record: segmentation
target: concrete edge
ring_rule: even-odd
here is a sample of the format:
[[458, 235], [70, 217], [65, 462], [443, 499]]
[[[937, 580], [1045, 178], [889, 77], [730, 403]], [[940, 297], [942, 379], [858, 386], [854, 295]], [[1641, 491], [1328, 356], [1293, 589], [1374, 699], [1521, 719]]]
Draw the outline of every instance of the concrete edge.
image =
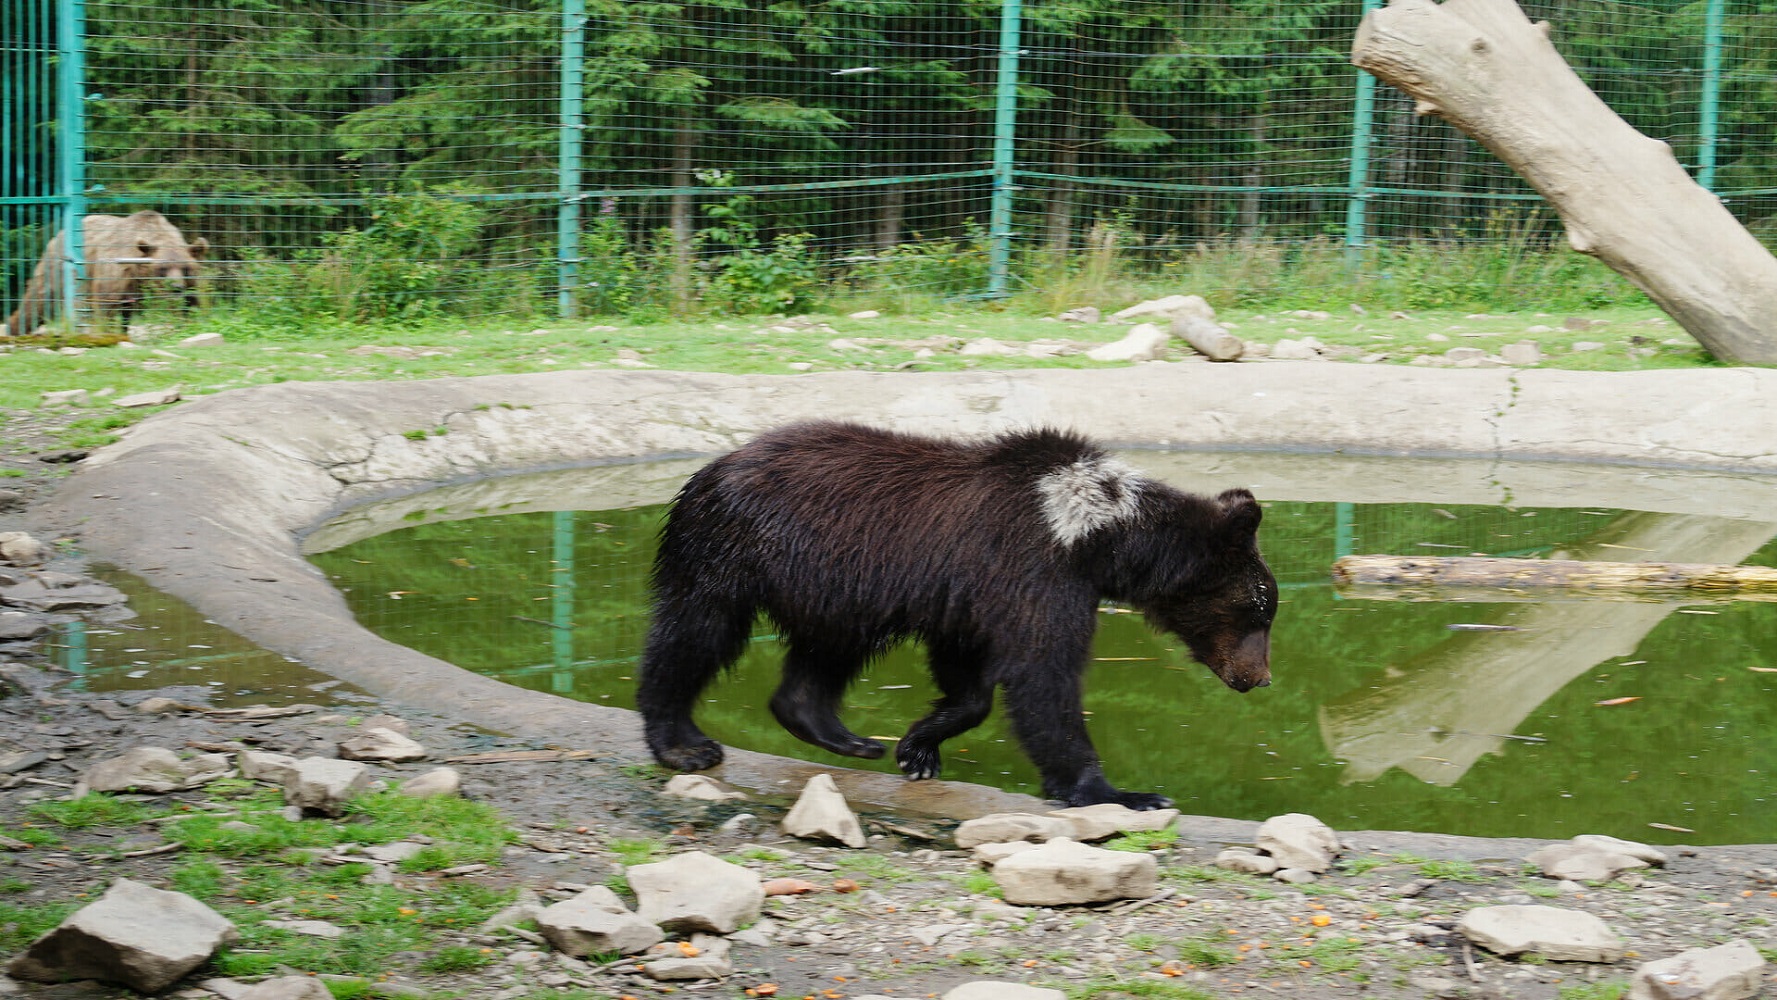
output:
[[[1495, 369], [1449, 371], [1333, 364], [1219, 365], [1183, 362], [1103, 371], [1055, 370], [945, 374], [838, 373], [780, 377], [648, 372], [564, 372], [391, 383], [288, 383], [219, 393], [158, 414], [88, 460], [37, 515], [48, 529], [74, 533], [87, 558], [132, 572], [257, 644], [389, 699], [498, 731], [551, 739], [623, 760], [646, 760], [634, 714], [507, 686], [382, 639], [355, 623], [342, 598], [299, 553], [299, 539], [332, 514], [367, 501], [470, 478], [563, 465], [728, 450], [765, 428], [798, 419], [853, 419], [918, 431], [965, 435], [1039, 423], [1077, 428], [1111, 443], [1206, 449], [1237, 448], [1570, 461], [1777, 474], [1777, 371], [1754, 369], [1628, 373], [1596, 373]], [[792, 794], [815, 772], [835, 773], [847, 798], [860, 807], [966, 818], [989, 812], [1045, 808], [1037, 799], [958, 782], [906, 782], [897, 776], [832, 768], [730, 748], [718, 778], [766, 794]], [[1205, 838], [1249, 839], [1253, 823], [1194, 816]]]

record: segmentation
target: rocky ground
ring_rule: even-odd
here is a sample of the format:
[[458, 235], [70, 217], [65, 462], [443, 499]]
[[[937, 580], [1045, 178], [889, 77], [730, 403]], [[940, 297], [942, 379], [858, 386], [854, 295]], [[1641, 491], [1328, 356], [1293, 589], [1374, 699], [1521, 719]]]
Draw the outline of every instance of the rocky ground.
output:
[[[924, 816], [863, 816], [868, 845], [857, 849], [787, 837], [778, 826], [790, 802], [700, 802], [661, 795], [666, 775], [565, 754], [325, 688], [312, 692], [315, 709], [278, 717], [246, 718], [203, 711], [201, 690], [177, 689], [108, 698], [70, 690], [33, 640], [0, 641], [0, 943], [0, 962], [30, 939], [22, 930], [44, 908], [88, 903], [120, 876], [160, 887], [207, 885], [237, 922], [303, 915], [304, 889], [287, 889], [276, 899], [247, 898], [278, 863], [317, 881], [353, 871], [410, 901], [397, 914], [426, 921], [428, 904], [480, 886], [500, 902], [525, 892], [548, 904], [621, 879], [626, 865], [696, 850], [729, 859], [768, 879], [801, 879], [803, 892], [768, 897], [760, 921], [732, 937], [731, 972], [719, 979], [657, 982], [620, 955], [563, 958], [526, 925], [486, 930], [480, 910], [468, 921], [432, 921], [412, 949], [380, 953], [375, 972], [328, 979], [335, 997], [613, 998], [682, 993], [718, 997], [931, 998], [980, 979], [1041, 986], [1075, 997], [1498, 997], [1577, 1000], [1618, 996], [1642, 963], [1741, 939], [1777, 960], [1777, 847], [1665, 848], [1666, 864], [1592, 881], [1548, 878], [1524, 862], [1526, 843], [1430, 840], [1409, 851], [1387, 835], [1341, 833], [1338, 861], [1312, 881], [1293, 884], [1216, 865], [1228, 843], [1202, 835], [1132, 834], [1117, 845], [1153, 857], [1158, 879], [1140, 897], [1087, 905], [1011, 905], [988, 867], [956, 845], [956, 824]], [[513, 831], [508, 843], [483, 864], [349, 868], [248, 850], [230, 854], [174, 835], [176, 814], [214, 812], [255, 819], [210, 787], [131, 799], [152, 813], [74, 825], [53, 807], [94, 763], [146, 744], [187, 754], [252, 749], [329, 757], [378, 710], [403, 716], [426, 761], [372, 764], [372, 777], [399, 784], [451, 758], [462, 776], [464, 797], [494, 807]], [[1620, 958], [1553, 962], [1534, 952], [1506, 959], [1456, 930], [1463, 917], [1484, 906], [1544, 905], [1596, 915], [1622, 941]], [[346, 967], [350, 946], [368, 950], [393, 917], [366, 910], [331, 914], [346, 943], [307, 952], [250, 934], [226, 965], [205, 965], [172, 987], [171, 996], [235, 995], [255, 978]], [[6, 414], [0, 466], [25, 472], [0, 481], [0, 532], [28, 525], [28, 507], [52, 491], [70, 456], [52, 414]], [[0, 977], [0, 996], [101, 997], [134, 995], [113, 985], [28, 983]], [[367, 828], [354, 818], [302, 820], [334, 826], [333, 861], [353, 850], [335, 843]], [[1770, 965], [1749, 984], [1777, 996]], [[485, 760], [502, 751], [538, 751], [525, 759]], [[151, 696], [187, 705], [142, 711]], [[79, 573], [64, 556], [53, 569]]]

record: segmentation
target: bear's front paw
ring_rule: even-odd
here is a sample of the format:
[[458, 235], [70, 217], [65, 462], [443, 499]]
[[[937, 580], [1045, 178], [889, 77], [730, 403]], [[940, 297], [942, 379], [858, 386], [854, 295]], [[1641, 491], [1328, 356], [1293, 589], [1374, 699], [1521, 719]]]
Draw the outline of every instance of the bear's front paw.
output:
[[938, 777], [941, 772], [941, 758], [936, 748], [923, 746], [903, 740], [897, 750], [897, 765], [910, 780], [924, 780]]
[[655, 756], [661, 765], [675, 770], [688, 772], [705, 770], [722, 762], [724, 755], [723, 749], [716, 741], [707, 739], [683, 746], [675, 746], [655, 749]]

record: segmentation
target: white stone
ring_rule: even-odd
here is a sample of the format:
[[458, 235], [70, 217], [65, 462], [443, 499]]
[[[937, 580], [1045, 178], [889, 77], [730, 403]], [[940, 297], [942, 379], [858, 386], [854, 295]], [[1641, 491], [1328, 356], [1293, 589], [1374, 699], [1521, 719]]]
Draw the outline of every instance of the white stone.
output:
[[1644, 963], [1638, 967], [1632, 979], [1628, 1000], [1745, 1000], [1758, 994], [1767, 964], [1758, 950], [1745, 940], [1736, 940], [1717, 947], [1691, 949], [1669, 958]]
[[461, 773], [450, 767], [436, 767], [402, 783], [397, 790], [402, 795], [415, 798], [454, 797], [461, 795]]
[[1034, 849], [1039, 845], [1028, 841], [1015, 841], [1000, 843], [983, 843], [972, 848], [972, 856], [976, 861], [991, 866], [1015, 854]]
[[373, 860], [382, 863], [398, 863], [419, 854], [426, 845], [413, 841], [399, 841], [393, 843], [369, 845], [362, 848], [362, 853]]
[[1157, 890], [1157, 861], [1147, 853], [1113, 851], [1081, 844], [1066, 838], [1056, 838], [1036, 849], [1012, 855], [996, 865], [992, 872], [1007, 902], [1022, 905], [1072, 905], [1151, 896]]
[[343, 937], [347, 932], [344, 928], [326, 921], [318, 920], [268, 920], [263, 922], [263, 926], [284, 930], [295, 934], [326, 939], [335, 939]]
[[90, 394], [86, 389], [44, 391], [40, 395], [41, 405], [46, 407], [83, 405], [88, 402]]
[[122, 396], [113, 400], [113, 404], [122, 408], [138, 408], [170, 404], [181, 400], [181, 388], [176, 387], [168, 389], [150, 391]]
[[410, 762], [424, 759], [428, 754], [426, 748], [411, 738], [390, 728], [371, 726], [340, 742], [338, 748], [340, 757], [347, 760]]
[[1060, 321], [1087, 324], [1094, 324], [1101, 321], [1101, 312], [1097, 307], [1089, 306], [1084, 306], [1066, 310], [1057, 317]]
[[1100, 841], [1125, 832], [1153, 832], [1167, 829], [1179, 816], [1178, 809], [1135, 810], [1116, 803], [1101, 803], [1095, 805], [1052, 810], [1047, 815], [1065, 819], [1072, 826], [1071, 839], [1083, 842]]
[[287, 805], [309, 812], [335, 816], [342, 814], [346, 800], [368, 790], [371, 782], [367, 766], [359, 762], [324, 758], [310, 757], [298, 760], [294, 768], [285, 778], [283, 785], [284, 797]]
[[1107, 362], [1121, 361], [1142, 362], [1154, 360], [1160, 357], [1171, 340], [1171, 334], [1155, 324], [1145, 323], [1136, 326], [1119, 341], [1089, 349], [1085, 355], [1094, 361]]
[[1318, 881], [1318, 877], [1314, 872], [1301, 868], [1280, 868], [1272, 874], [1276, 880], [1291, 884], [1308, 884]]
[[1280, 868], [1297, 868], [1319, 873], [1328, 871], [1340, 850], [1337, 836], [1332, 829], [1313, 816], [1299, 813], [1289, 813], [1267, 819], [1258, 829], [1255, 840], [1257, 847], [1277, 859]]
[[1667, 854], [1647, 844], [1604, 835], [1592, 834], [1584, 834], [1573, 837], [1571, 842], [1575, 845], [1612, 851], [1635, 858], [1654, 866], [1664, 866], [1668, 860]]
[[729, 957], [731, 945], [727, 939], [709, 934], [694, 934], [688, 942], [688, 948], [676, 943], [657, 944], [640, 957], [645, 976], [656, 981], [678, 981], [722, 978], [733, 974], [734, 969]]
[[1066, 818], [1026, 813], [995, 813], [968, 820], [959, 825], [954, 834], [957, 848], [966, 850], [985, 844], [1025, 841], [1040, 843], [1058, 837], [1072, 837], [1075, 824]]
[[756, 873], [702, 852], [688, 852], [661, 862], [628, 867], [627, 878], [638, 899], [638, 915], [669, 931], [683, 933], [702, 931], [725, 934], [755, 921], [759, 916], [766, 895]]
[[1271, 348], [1270, 357], [1280, 360], [1322, 360], [1322, 355], [1319, 350], [1319, 343], [1315, 338], [1307, 337], [1299, 340], [1287, 338], [1279, 339]]
[[217, 346], [222, 344], [226, 341], [222, 334], [210, 332], [189, 336], [177, 342], [177, 346], [184, 347], [196, 347]]
[[675, 774], [666, 784], [661, 794], [669, 796], [705, 801], [745, 800], [749, 797], [742, 792], [728, 788], [708, 776], [699, 774]]
[[1570, 351], [1575, 353], [1584, 352], [1589, 352], [1603, 349], [1607, 346], [1604, 342], [1582, 341], [1578, 341], [1570, 345]]
[[1063, 991], [1004, 981], [974, 981], [954, 988], [943, 994], [942, 1000], [1065, 1000], [1066, 995]]
[[849, 319], [865, 320], [880, 318], [881, 314], [878, 310], [862, 310], [847, 315]]
[[665, 935], [661, 928], [645, 918], [629, 911], [611, 890], [603, 886], [594, 886], [571, 898], [542, 909], [536, 916], [540, 932], [553, 948], [572, 957], [604, 953], [632, 954], [643, 951], [664, 939]]
[[798, 800], [782, 821], [781, 826], [786, 834], [804, 839], [833, 840], [853, 848], [862, 848], [868, 843], [860, 824], [830, 774], [821, 773], [809, 778]]
[[1499, 355], [1505, 364], [1516, 367], [1534, 366], [1540, 364], [1543, 359], [1538, 343], [1531, 341], [1522, 341], [1517, 343], [1503, 345], [1499, 350]]
[[1532, 952], [1552, 961], [1614, 962], [1622, 957], [1624, 947], [1620, 938], [1599, 918], [1587, 912], [1537, 905], [1508, 905], [1477, 908], [1465, 913], [1456, 930], [1476, 944], [1503, 957]]
[[209, 959], [218, 947], [236, 936], [233, 924], [205, 904], [183, 893], [163, 891], [121, 877], [95, 902], [79, 910], [31, 944], [8, 965], [7, 972], [15, 978], [41, 982], [93, 979], [122, 984], [141, 993], [160, 992]]
[[1023, 353], [1019, 348], [1012, 347], [994, 338], [977, 338], [966, 343], [959, 349], [958, 353], [965, 356], [1016, 356]]

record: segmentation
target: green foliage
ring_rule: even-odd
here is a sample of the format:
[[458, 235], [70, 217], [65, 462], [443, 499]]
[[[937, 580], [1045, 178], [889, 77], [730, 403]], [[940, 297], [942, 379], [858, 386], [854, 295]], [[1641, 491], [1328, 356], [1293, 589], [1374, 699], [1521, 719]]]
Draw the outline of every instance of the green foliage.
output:
[[420, 962], [421, 971], [436, 974], [471, 971], [485, 967], [497, 961], [492, 949], [462, 945], [452, 945], [437, 949]]
[[42, 935], [59, 924], [81, 904], [59, 902], [32, 906], [20, 906], [0, 901], [0, 952], [13, 953], [21, 950]]
[[1238, 961], [1238, 954], [1220, 940], [1209, 938], [1196, 938], [1179, 941], [1177, 945], [1180, 960], [1192, 964], [1205, 968], [1215, 968], [1232, 964]]
[[1619, 1000], [1626, 995], [1629, 989], [1629, 983], [1619, 980], [1608, 980], [1603, 982], [1579, 984], [1559, 987], [1557, 994], [1558, 1000]]
[[657, 859], [665, 849], [665, 845], [656, 839], [615, 838], [607, 844], [607, 848], [618, 857], [619, 863], [627, 867], [651, 862]]
[[1176, 844], [1179, 834], [1175, 828], [1168, 828], [1163, 830], [1126, 832], [1105, 842], [1101, 846], [1107, 849], [1120, 851], [1141, 853], [1169, 848]]
[[1418, 865], [1418, 872], [1426, 877], [1449, 881], [1476, 883], [1487, 881], [1487, 877], [1478, 870], [1473, 862], [1462, 860], [1429, 860]]

